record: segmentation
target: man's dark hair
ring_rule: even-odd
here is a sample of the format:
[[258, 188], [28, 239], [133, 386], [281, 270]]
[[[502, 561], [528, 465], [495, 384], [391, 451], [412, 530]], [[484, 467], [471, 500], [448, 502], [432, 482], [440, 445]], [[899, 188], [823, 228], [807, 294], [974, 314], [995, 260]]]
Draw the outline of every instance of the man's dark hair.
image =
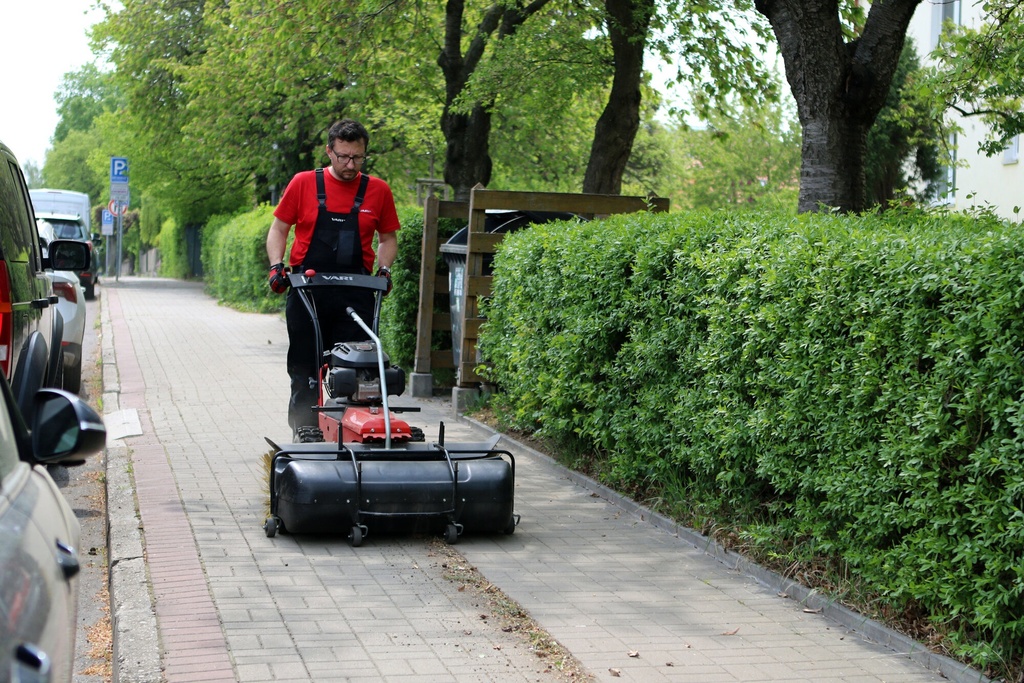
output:
[[352, 119], [343, 119], [334, 123], [330, 128], [328, 132], [328, 146], [333, 148], [333, 144], [336, 140], [340, 139], [346, 142], [354, 142], [361, 139], [368, 148], [369, 139], [368, 132], [362, 124]]

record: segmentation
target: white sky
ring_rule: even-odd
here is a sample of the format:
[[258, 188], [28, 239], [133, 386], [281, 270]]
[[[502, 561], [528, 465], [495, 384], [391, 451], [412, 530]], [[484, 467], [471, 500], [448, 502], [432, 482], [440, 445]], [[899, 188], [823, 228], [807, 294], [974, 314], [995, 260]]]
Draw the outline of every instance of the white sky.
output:
[[88, 27], [103, 18], [102, 12], [94, 9], [94, 0], [21, 0], [3, 3], [3, 36], [0, 40], [0, 140], [12, 149], [22, 166], [31, 159], [41, 168], [58, 120], [54, 95], [65, 73], [77, 70], [92, 60], [87, 33]]

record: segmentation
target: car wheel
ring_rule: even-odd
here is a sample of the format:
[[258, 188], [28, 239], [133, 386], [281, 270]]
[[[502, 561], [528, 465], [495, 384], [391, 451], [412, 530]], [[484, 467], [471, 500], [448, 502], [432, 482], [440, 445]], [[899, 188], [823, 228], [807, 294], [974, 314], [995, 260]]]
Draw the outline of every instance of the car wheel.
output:
[[48, 386], [55, 388], [60, 388], [64, 386], [64, 372], [65, 374], [64, 357], [63, 352], [57, 354], [57, 366], [54, 375], [54, 381]]
[[63, 373], [63, 383], [62, 388], [67, 391], [78, 394], [81, 388], [82, 368], [80, 363], [74, 367], [64, 366]]
[[95, 300], [95, 286], [94, 282], [90, 281], [89, 283], [83, 285], [84, 295], [86, 300]]
[[53, 331], [50, 347], [48, 364], [49, 370], [46, 381], [46, 386], [50, 387], [57, 388], [62, 386], [63, 359], [63, 351], [61, 345], [61, 341], [63, 337], [64, 323], [62, 316], [58, 313], [54, 316]]

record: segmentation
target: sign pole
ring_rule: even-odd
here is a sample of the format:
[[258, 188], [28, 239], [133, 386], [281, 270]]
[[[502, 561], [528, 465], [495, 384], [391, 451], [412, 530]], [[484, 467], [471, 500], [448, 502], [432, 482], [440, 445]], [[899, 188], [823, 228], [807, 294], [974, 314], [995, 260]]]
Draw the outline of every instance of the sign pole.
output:
[[123, 215], [124, 211], [119, 202], [118, 205], [117, 228], [117, 245], [116, 280], [118, 283], [121, 274], [122, 260], [123, 224]]
[[113, 276], [113, 262], [114, 252], [115, 218], [117, 211], [116, 202], [112, 199], [102, 213], [102, 227], [101, 232], [103, 236], [104, 252], [104, 274], [108, 276]]
[[115, 279], [119, 281], [123, 256], [122, 244], [124, 228], [123, 224], [125, 211], [130, 202], [129, 179], [129, 166], [127, 158], [110, 156], [110, 191], [111, 207], [117, 209], [117, 262], [115, 268]]

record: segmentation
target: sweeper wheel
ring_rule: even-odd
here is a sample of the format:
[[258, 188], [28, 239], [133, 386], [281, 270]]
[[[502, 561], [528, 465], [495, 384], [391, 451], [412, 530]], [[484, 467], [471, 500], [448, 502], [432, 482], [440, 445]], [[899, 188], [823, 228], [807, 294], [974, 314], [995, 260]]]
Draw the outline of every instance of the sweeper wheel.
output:
[[457, 542], [459, 534], [459, 530], [457, 524], [451, 523], [446, 526], [444, 533], [444, 540], [447, 544], [451, 545]]
[[359, 547], [362, 543], [364, 535], [362, 527], [358, 525], [354, 525], [350, 531], [349, 540], [351, 547]]
[[265, 520], [265, 522], [263, 526], [267, 537], [272, 538], [276, 536], [279, 526], [279, 521], [277, 517], [271, 516]]

